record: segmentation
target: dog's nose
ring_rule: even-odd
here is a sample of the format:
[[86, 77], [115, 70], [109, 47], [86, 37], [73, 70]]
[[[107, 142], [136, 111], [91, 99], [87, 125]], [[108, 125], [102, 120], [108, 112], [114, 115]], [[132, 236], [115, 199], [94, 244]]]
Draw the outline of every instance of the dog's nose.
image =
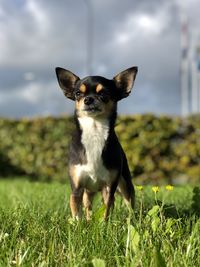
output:
[[94, 102], [94, 98], [90, 96], [86, 96], [88, 97], [85, 97], [84, 102], [84, 104], [89, 105], [93, 103]]

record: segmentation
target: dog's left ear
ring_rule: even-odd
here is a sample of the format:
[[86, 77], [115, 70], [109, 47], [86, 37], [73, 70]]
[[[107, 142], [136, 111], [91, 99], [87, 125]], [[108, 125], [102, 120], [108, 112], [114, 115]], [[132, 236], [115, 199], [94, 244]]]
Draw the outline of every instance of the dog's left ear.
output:
[[117, 100], [121, 100], [121, 99], [126, 97], [129, 95], [134, 84], [134, 81], [136, 77], [136, 75], [138, 71], [138, 67], [134, 66], [134, 67], [129, 68], [123, 71], [116, 75], [113, 79], [115, 83], [117, 90], [118, 90], [117, 95]]
[[74, 91], [76, 82], [79, 80], [80, 80], [80, 78], [70, 71], [67, 70], [59, 67], [58, 67], [54, 70], [56, 70], [56, 74], [57, 76], [58, 82], [60, 86], [63, 91], [64, 95], [68, 98], [72, 100], [75, 100]]

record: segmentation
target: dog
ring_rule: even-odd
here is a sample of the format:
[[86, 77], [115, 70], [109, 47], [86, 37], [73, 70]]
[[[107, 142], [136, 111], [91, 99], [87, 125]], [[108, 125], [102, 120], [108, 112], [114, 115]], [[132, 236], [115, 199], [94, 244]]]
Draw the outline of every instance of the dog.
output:
[[75, 113], [74, 117], [76, 128], [73, 134], [71, 144], [69, 151], [69, 173], [71, 186], [70, 205], [72, 216], [77, 219], [81, 218], [82, 210], [82, 201], [86, 211], [86, 218], [88, 221], [91, 217], [92, 207], [92, 201], [94, 196], [98, 191], [102, 191], [102, 198], [106, 207], [104, 217], [107, 220], [111, 209], [114, 206], [115, 194], [116, 190], [122, 195], [129, 207], [134, 208], [135, 196], [134, 186], [133, 186], [126, 156], [119, 142], [114, 129], [117, 116], [117, 103], [122, 99], [128, 97], [131, 92], [138, 71], [138, 67], [132, 67], [125, 70], [116, 75], [113, 79], [108, 79], [101, 76], [89, 76], [81, 79], [69, 70], [57, 67], [56, 72], [59, 85], [63, 91], [64, 95], [75, 102]]

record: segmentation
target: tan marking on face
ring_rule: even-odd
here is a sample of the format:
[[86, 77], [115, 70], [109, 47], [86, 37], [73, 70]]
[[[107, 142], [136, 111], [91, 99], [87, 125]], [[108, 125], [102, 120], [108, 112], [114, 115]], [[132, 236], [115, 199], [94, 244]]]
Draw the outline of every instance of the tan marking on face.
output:
[[103, 85], [102, 84], [98, 84], [96, 87], [96, 93], [98, 93], [103, 89]]
[[76, 110], [78, 111], [78, 115], [81, 116], [81, 114], [84, 115], [85, 113], [85, 111], [81, 111], [84, 109], [84, 98], [81, 98], [78, 102], [77, 100], [75, 104], [76, 106]]
[[85, 93], [87, 89], [86, 85], [84, 84], [83, 83], [80, 87], [80, 91], [83, 93]]

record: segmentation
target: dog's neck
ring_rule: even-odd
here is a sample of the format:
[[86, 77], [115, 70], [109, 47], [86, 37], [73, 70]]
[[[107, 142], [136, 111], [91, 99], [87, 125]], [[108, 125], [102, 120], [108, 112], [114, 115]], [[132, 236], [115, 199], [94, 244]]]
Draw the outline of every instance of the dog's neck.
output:
[[[117, 116], [117, 106], [116, 106], [112, 113], [111, 113], [109, 117], [97, 116], [98, 117], [82, 116], [78, 116], [78, 114], [75, 110], [74, 116], [76, 127], [79, 133], [80, 131], [80, 134], [83, 130], [83, 128], [86, 128], [85, 125], [95, 126], [97, 125], [108, 126], [109, 130], [109, 132], [111, 135], [114, 130], [116, 120]], [[90, 134], [92, 135], [93, 132], [91, 130]]]
[[111, 138], [112, 134], [114, 131], [114, 127], [116, 115], [111, 118], [101, 118], [85, 116], [83, 117], [77, 117], [77, 126], [80, 133], [80, 140], [83, 145], [85, 149], [88, 164], [94, 165], [93, 166], [93, 168], [96, 168], [101, 160], [103, 150], [107, 143], [109, 138]]
[[80, 117], [82, 118], [78, 118], [78, 119], [82, 133], [81, 136], [81, 141], [85, 149], [87, 161], [88, 166], [90, 166], [91, 170], [94, 170], [100, 167], [100, 163], [102, 160], [101, 155], [102, 157], [102, 152], [104, 148], [109, 135], [109, 124], [108, 120], [98, 120], [94, 118], [90, 117]]

